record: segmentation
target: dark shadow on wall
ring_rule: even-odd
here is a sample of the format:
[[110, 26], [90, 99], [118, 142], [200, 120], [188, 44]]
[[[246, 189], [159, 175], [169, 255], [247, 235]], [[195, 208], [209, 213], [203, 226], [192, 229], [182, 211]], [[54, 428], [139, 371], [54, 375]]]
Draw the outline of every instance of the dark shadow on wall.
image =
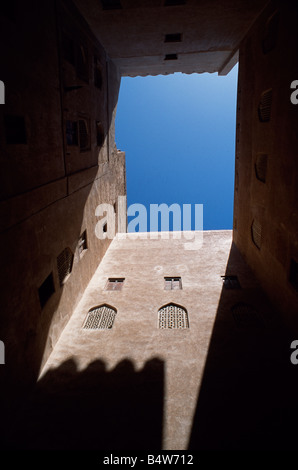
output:
[[105, 361], [97, 360], [89, 364], [85, 370], [78, 371], [75, 361], [71, 359], [63, 363], [56, 369], [49, 370], [26, 397], [14, 407], [14, 416], [10, 419], [2, 444], [2, 450], [86, 450], [161, 449], [164, 390], [164, 362], [157, 358], [153, 358], [144, 365], [143, 370], [135, 371], [133, 363], [129, 359], [122, 360], [112, 371], [106, 371]]
[[298, 434], [297, 424], [298, 420], [298, 366], [291, 363], [290, 358], [292, 352], [290, 348], [291, 342], [298, 337], [298, 333], [287, 331], [280, 317], [270, 305], [243, 261], [234, 243], [231, 250], [226, 273], [237, 275], [242, 289], [231, 289], [223, 287], [215, 321], [193, 423], [189, 446], [189, 450], [297, 450]]
[[[111, 61], [106, 62], [106, 55], [71, 2], [60, 0], [54, 2], [47, 0], [42, 3], [30, 2], [12, 2], [0, 11], [0, 36], [12, 39], [1, 43], [3, 80], [5, 84], [6, 102], [0, 109], [1, 211], [1, 245], [6, 248], [2, 251], [0, 277], [0, 340], [5, 343], [6, 363], [0, 369], [0, 388], [1, 392], [0, 415], [6, 414], [6, 397], [21, 394], [22, 387], [28, 387], [36, 381], [42, 362], [49, 354], [78, 301], [79, 293], [83, 292], [108, 246], [109, 241], [99, 241], [95, 235], [95, 207], [102, 202], [109, 202], [120, 178], [121, 166], [117, 167], [117, 157], [114, 142], [106, 143], [113, 127], [113, 112], [118, 99], [119, 73]], [[78, 56], [71, 64], [65, 52], [64, 31], [75, 41], [69, 47], [74, 54], [75, 42], [82, 41], [88, 58], [89, 78], [82, 77], [80, 47], [75, 49]], [[77, 254], [69, 280], [62, 284], [59, 280], [57, 258], [65, 248], [70, 248], [73, 254]], [[39, 288], [53, 274], [53, 286], [44, 303], [39, 301]], [[81, 234], [87, 229], [88, 251], [81, 260], [78, 255], [78, 246]], [[83, 144], [86, 127], [79, 125], [85, 122], [82, 116], [89, 117], [89, 142]], [[103, 83], [95, 84], [95, 53]], [[76, 124], [73, 143], [69, 143], [69, 122]], [[60, 306], [63, 300], [63, 311], [55, 315]], [[53, 324], [57, 330], [49, 339]], [[102, 126], [97, 136], [97, 120]], [[108, 163], [108, 154], [113, 158]]]

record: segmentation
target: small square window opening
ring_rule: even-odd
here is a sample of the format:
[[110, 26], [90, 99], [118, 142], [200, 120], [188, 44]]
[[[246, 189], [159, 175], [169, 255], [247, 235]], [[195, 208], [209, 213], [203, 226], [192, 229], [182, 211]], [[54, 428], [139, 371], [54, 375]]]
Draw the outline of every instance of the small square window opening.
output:
[[118, 291], [122, 290], [125, 278], [109, 278], [107, 282], [105, 290], [112, 291]]
[[175, 54], [166, 54], [164, 58], [164, 60], [168, 61], [173, 60], [177, 60], [178, 58], [177, 54], [173, 53]]
[[167, 43], [171, 43], [180, 42], [182, 41], [182, 37], [181, 33], [174, 33], [170, 34], [166, 34], [165, 37], [164, 42]]
[[241, 287], [237, 276], [233, 275], [224, 275], [226, 276], [221, 276], [221, 277], [223, 281], [223, 285], [225, 289], [240, 289]]
[[181, 277], [165, 277], [164, 280], [165, 281], [164, 288], [166, 290], [178, 290], [182, 289], [182, 282]]

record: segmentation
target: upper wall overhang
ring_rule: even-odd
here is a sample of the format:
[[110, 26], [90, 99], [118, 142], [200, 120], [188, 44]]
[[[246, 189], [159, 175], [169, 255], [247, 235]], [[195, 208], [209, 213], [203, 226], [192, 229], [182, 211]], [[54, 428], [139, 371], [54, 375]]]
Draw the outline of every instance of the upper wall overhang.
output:
[[[106, 50], [107, 54], [119, 68], [122, 76], [150, 75], [167, 74], [177, 72], [191, 73], [216, 72], [220, 74], [227, 74], [238, 60], [237, 52], [241, 41], [266, 5], [269, 0], [184, 0], [184, 4], [173, 6], [165, 6], [166, 0], [121, 0], [117, 2], [113, 0], [73, 0], [94, 33]], [[114, 9], [104, 9], [103, 4], [107, 7], [109, 3], [114, 5]], [[121, 8], [115, 8], [116, 3], [120, 4]]]

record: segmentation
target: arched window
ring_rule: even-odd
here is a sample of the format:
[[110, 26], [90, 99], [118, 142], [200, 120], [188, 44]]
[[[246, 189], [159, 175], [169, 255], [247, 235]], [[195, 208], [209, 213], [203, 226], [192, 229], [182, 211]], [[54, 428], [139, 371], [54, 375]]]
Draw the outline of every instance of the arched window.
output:
[[113, 326], [115, 318], [117, 312], [115, 308], [105, 304], [91, 309], [90, 309], [85, 320], [83, 328], [86, 329], [111, 329]]
[[158, 327], [161, 329], [184, 329], [189, 328], [189, 324], [188, 315], [187, 311], [183, 307], [173, 303], [171, 303], [166, 305], [159, 309], [158, 314]]

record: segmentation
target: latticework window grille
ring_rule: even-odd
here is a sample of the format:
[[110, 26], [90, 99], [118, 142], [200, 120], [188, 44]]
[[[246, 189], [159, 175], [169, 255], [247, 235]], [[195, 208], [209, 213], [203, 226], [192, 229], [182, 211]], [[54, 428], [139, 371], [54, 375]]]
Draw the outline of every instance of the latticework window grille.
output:
[[72, 269], [73, 261], [73, 254], [69, 248], [65, 248], [59, 255], [57, 258], [57, 263], [58, 273], [60, 284], [61, 285], [62, 285], [67, 276], [71, 273]]
[[78, 246], [79, 253], [80, 255], [84, 252], [83, 251], [87, 250], [88, 246], [87, 245], [87, 236], [86, 229], [82, 234], [79, 239]]
[[262, 93], [261, 98], [258, 109], [259, 119], [262, 122], [266, 122], [270, 121], [271, 116], [272, 96], [272, 89], [271, 89]]
[[259, 249], [261, 248], [262, 236], [262, 228], [260, 222], [256, 220], [254, 220], [251, 227], [251, 234], [253, 242]]
[[189, 328], [189, 324], [188, 315], [187, 311], [182, 307], [174, 304], [170, 304], [161, 308], [158, 313], [158, 324], [160, 329], [184, 329]]
[[264, 183], [266, 182], [267, 164], [267, 155], [261, 153], [257, 155], [255, 166], [255, 170], [256, 176], [258, 180]]
[[102, 305], [93, 309], [89, 311], [83, 327], [85, 329], [111, 329], [113, 326], [116, 314], [116, 310], [106, 305]]

